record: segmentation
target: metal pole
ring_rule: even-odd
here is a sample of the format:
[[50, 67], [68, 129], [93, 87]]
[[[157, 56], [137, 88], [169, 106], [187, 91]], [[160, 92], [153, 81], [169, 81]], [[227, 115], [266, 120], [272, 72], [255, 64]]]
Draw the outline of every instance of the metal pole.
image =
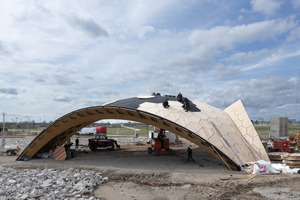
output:
[[[147, 123], [146, 126], [146, 133], [148, 140], [147, 141], [149, 141], [149, 127]], [[148, 143], [149, 142], [147, 142], [147, 143]]]
[[5, 114], [3, 111], [3, 124], [2, 137], [2, 148], [4, 151], [5, 141]]

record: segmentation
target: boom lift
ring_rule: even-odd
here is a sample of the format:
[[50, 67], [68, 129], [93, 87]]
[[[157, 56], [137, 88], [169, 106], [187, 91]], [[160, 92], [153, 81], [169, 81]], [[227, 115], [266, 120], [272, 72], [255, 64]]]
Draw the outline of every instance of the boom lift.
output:
[[169, 154], [173, 151], [170, 149], [169, 148], [169, 138], [166, 138], [165, 134], [165, 130], [164, 129], [160, 129], [160, 131], [157, 137], [158, 138], [154, 138], [154, 134], [152, 132], [151, 139], [151, 147], [148, 148], [148, 153], [151, 154], [154, 152], [154, 155], [157, 156], [161, 154]]

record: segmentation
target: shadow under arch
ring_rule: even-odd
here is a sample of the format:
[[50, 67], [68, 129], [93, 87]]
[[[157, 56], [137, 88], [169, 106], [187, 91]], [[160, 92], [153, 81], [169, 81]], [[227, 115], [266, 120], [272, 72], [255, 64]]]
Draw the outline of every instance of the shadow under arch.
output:
[[[55, 148], [58, 145], [62, 145], [77, 132], [91, 123], [104, 119], [118, 119], [135, 121], [165, 129], [186, 139], [194, 143], [221, 161], [230, 169], [240, 170], [240, 165], [237, 164], [214, 145], [209, 142], [185, 127], [182, 126], [166, 118], [135, 108], [137, 106], [132, 106], [130, 99], [125, 99], [117, 102], [104, 105], [84, 108], [69, 113], [56, 120], [40, 133], [24, 150], [18, 157], [17, 160], [21, 160], [23, 156], [30, 158], [34, 157], [37, 152], [44, 151], [48, 151]], [[164, 97], [155, 97], [155, 102], [163, 102]], [[139, 106], [143, 101], [144, 100], [139, 100]], [[190, 109], [194, 109], [192, 104]], [[146, 99], [144, 102], [149, 102]], [[171, 101], [175, 99], [171, 99]]]

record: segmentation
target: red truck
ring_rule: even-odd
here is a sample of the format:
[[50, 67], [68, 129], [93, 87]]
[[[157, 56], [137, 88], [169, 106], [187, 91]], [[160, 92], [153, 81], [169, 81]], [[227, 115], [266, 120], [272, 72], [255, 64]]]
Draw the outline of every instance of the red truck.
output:
[[98, 147], [102, 147], [111, 148], [109, 149], [114, 150], [115, 146], [119, 149], [120, 149], [120, 145], [118, 145], [116, 140], [112, 139], [108, 139], [107, 136], [106, 127], [95, 127], [100, 129], [96, 131], [98, 132], [97, 133], [94, 138], [88, 140], [88, 145], [91, 151], [95, 152], [96, 151]]

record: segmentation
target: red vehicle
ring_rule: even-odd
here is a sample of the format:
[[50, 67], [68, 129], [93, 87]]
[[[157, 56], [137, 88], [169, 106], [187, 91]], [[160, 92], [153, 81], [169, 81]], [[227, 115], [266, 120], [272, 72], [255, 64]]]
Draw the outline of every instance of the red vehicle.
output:
[[112, 150], [114, 150], [115, 146], [119, 149], [120, 149], [120, 145], [118, 145], [116, 140], [112, 139], [108, 139], [106, 135], [106, 133], [99, 133], [101, 134], [96, 134], [94, 138], [88, 140], [88, 145], [91, 151], [95, 152], [96, 151], [98, 147], [104, 147], [108, 148]]

